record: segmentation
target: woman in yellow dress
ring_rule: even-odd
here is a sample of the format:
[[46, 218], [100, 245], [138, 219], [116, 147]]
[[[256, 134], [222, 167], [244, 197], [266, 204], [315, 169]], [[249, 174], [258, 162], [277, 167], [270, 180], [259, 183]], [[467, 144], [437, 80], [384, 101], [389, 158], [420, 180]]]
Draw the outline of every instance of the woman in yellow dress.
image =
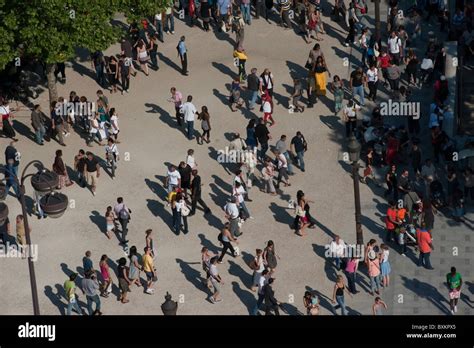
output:
[[316, 64], [314, 69], [316, 86], [315, 93], [320, 96], [322, 95], [325, 96], [326, 94], [326, 87], [327, 83], [326, 78], [326, 71], [331, 78], [331, 74], [327, 68], [324, 58], [320, 55], [317, 59]]

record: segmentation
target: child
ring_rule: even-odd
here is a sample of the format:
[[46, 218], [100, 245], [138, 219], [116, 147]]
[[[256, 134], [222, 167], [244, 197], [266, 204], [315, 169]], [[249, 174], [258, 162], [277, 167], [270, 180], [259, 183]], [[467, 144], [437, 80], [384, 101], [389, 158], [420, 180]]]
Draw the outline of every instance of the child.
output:
[[115, 232], [115, 218], [116, 220], [115, 214], [111, 206], [108, 206], [105, 214], [106, 222], [106, 234], [108, 239], [111, 239], [111, 236], [112, 232]]

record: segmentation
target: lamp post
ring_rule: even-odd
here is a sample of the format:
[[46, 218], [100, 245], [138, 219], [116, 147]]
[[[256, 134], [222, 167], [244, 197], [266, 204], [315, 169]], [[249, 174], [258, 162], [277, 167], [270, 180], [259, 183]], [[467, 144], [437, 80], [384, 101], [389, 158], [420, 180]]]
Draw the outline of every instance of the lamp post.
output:
[[172, 296], [167, 292], [165, 296], [165, 301], [161, 306], [162, 311], [165, 316], [170, 315], [175, 315], [177, 314], [178, 304], [176, 301], [172, 301]]
[[361, 223], [361, 208], [360, 201], [359, 178], [359, 167], [358, 163], [360, 156], [361, 145], [357, 140], [354, 135], [350, 135], [348, 144], [349, 156], [352, 166], [353, 182], [354, 188], [355, 210], [356, 234], [356, 239], [357, 245], [363, 245], [363, 235]]
[[[49, 216], [53, 218], [61, 216], [67, 208], [68, 198], [63, 194], [54, 192], [54, 188], [58, 185], [59, 177], [54, 173], [46, 169], [41, 161], [35, 160], [30, 162], [25, 166], [20, 179], [4, 167], [1, 167], [0, 172], [14, 178], [15, 183], [19, 186], [20, 196], [19, 198], [22, 209], [22, 213], [24, 218], [24, 222], [26, 242], [28, 247], [32, 245], [25, 198], [26, 189], [24, 183], [27, 178], [32, 177], [31, 183], [35, 190], [42, 192], [49, 192], [41, 199], [40, 203], [45, 212], [49, 211], [53, 213]], [[33, 308], [34, 315], [40, 315], [39, 303], [34, 264], [31, 253], [28, 254], [28, 263], [30, 278], [30, 282], [32, 294]], [[30, 174], [26, 174], [27, 169], [35, 163], [39, 169], [38, 173]], [[0, 207], [0, 221], [2, 218], [6, 219], [4, 209], [1, 202]], [[8, 216], [8, 208], [5, 204], [6, 210]]]

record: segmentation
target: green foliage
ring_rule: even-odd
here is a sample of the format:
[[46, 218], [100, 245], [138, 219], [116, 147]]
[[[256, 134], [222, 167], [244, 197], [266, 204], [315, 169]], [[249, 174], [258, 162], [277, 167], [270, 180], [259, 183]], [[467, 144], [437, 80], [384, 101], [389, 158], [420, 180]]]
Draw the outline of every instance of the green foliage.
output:
[[120, 10], [126, 15], [129, 22], [136, 21], [138, 22], [142, 19], [152, 17], [156, 14], [161, 12], [173, 4], [173, 0], [122, 0], [119, 6]]

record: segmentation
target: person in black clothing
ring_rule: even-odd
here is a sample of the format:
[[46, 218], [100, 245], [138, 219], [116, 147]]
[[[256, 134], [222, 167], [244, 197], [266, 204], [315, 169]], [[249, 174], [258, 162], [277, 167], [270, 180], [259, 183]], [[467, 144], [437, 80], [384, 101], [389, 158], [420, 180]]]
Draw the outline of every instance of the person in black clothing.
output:
[[275, 278], [270, 278], [267, 283], [263, 288], [265, 307], [265, 315], [270, 315], [272, 311], [276, 314], [274, 315], [280, 315], [279, 312], [279, 308], [280, 302], [276, 299], [274, 295], [274, 291], [272, 287], [272, 285], [274, 282]]
[[59, 62], [61, 63], [56, 63], [54, 74], [57, 81], [59, 74], [61, 74], [61, 83], [65, 83], [66, 82], [65, 67], [65, 62]]
[[253, 110], [257, 101], [260, 88], [260, 79], [258, 75], [257, 74], [257, 69], [252, 67], [251, 72], [252, 73], [247, 76], [247, 89], [251, 94], [250, 100], [249, 103], [249, 110]]
[[62, 146], [66, 146], [64, 142], [64, 120], [62, 116], [57, 114], [56, 110], [56, 106], [57, 102], [53, 101], [51, 104], [51, 119], [52, 123], [51, 132], [51, 138], [53, 138], [54, 134], [55, 133], [56, 133], [58, 140], [59, 144]]
[[392, 193], [393, 193], [393, 199], [394, 201], [398, 201], [398, 182], [396, 166], [392, 165], [388, 172], [387, 172], [385, 180], [388, 187], [384, 194], [384, 197], [386, 197]]
[[202, 194], [201, 189], [201, 178], [198, 174], [198, 170], [192, 170], [192, 173], [193, 179], [191, 183], [191, 190], [192, 206], [191, 211], [189, 215], [194, 215], [196, 211], [196, 206], [198, 202], [201, 205], [204, 210], [204, 214], [209, 214], [211, 211], [202, 199], [201, 194]]
[[122, 91], [122, 95], [124, 91], [128, 93], [128, 92], [130, 85], [130, 78], [132, 63], [131, 58], [128, 58], [124, 55], [122, 55], [119, 61], [119, 74], [121, 79]]
[[263, 162], [265, 161], [266, 153], [267, 152], [269, 147], [268, 142], [269, 139], [271, 139], [270, 133], [268, 129], [265, 124], [265, 122], [263, 118], [261, 118], [259, 124], [256, 126], [255, 131], [255, 136], [257, 140], [260, 145], [260, 150], [258, 153], [258, 157], [262, 163]]
[[180, 174], [181, 178], [181, 188], [184, 194], [185, 201], [186, 200], [188, 200], [188, 195], [187, 190], [192, 188], [191, 187], [191, 179], [192, 169], [188, 164], [183, 161], [181, 162], [180, 162], [178, 170]]
[[77, 176], [77, 181], [80, 186], [80, 187], [84, 188], [87, 186], [86, 179], [84, 173], [86, 161], [86, 157], [85, 152], [82, 148], [74, 158], [74, 169], [76, 170]]
[[91, 58], [92, 68], [95, 69], [98, 84], [103, 87], [105, 87], [106, 82], [105, 73], [106, 62], [103, 54], [101, 51], [97, 51], [92, 54]]

